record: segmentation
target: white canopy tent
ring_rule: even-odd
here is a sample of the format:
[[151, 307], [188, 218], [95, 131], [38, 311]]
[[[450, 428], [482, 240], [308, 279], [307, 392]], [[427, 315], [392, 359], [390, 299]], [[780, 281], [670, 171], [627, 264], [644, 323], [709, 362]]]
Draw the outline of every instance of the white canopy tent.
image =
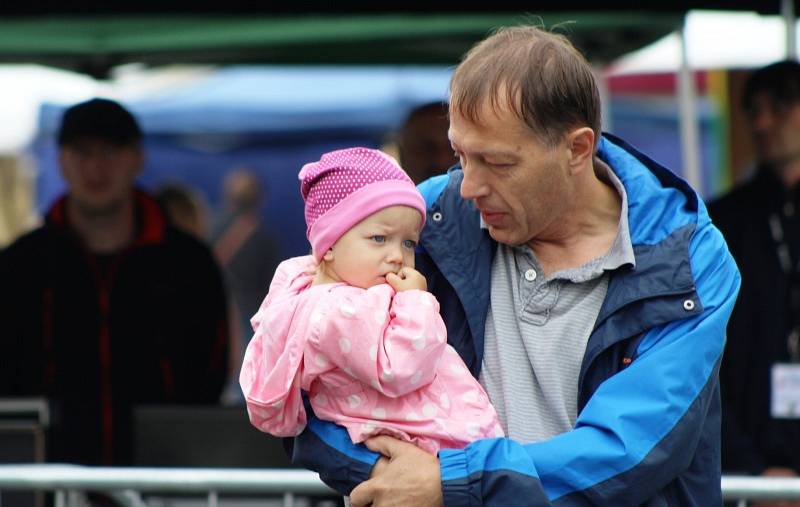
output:
[[[694, 69], [749, 68], [758, 67], [787, 57], [785, 20], [778, 16], [766, 16], [750, 12], [691, 11], [686, 16], [684, 32], [689, 67]], [[670, 72], [676, 72], [681, 68], [681, 34], [674, 32], [645, 47], [620, 57], [607, 70], [612, 75]], [[799, 26], [795, 23], [795, 32]]]
[[177, 88], [210, 73], [214, 68], [206, 66], [169, 66], [156, 69], [146, 69], [133, 64], [117, 68], [111, 81], [98, 81], [84, 74], [39, 65], [17, 64], [0, 65], [0, 81], [3, 85], [3, 92], [0, 96], [0, 153], [17, 154], [34, 139], [38, 123], [40, 106], [45, 103], [71, 104], [97, 96], [104, 96], [127, 102], [145, 98]]
[[696, 106], [696, 92], [692, 75], [693, 70], [744, 68], [759, 67], [782, 59], [797, 58], [797, 25], [793, 0], [781, 0], [782, 16], [771, 16], [748, 12], [692, 11], [687, 13], [682, 31], [672, 33], [649, 45], [619, 58], [606, 69], [606, 76], [671, 72], [678, 74], [678, 97], [680, 108], [681, 139], [683, 156], [683, 173], [690, 184], [697, 189], [701, 188], [701, 174], [699, 150], [699, 133]]

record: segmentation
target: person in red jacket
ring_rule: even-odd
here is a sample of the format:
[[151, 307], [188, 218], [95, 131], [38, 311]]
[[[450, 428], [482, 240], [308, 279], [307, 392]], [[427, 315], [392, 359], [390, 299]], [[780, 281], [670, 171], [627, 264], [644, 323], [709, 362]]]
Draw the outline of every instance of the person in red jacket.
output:
[[46, 453], [48, 461], [118, 466], [132, 462], [132, 411], [139, 404], [170, 403], [216, 403], [227, 375], [227, 323], [225, 298], [219, 269], [206, 245], [171, 226], [155, 200], [133, 184], [143, 165], [142, 133], [133, 116], [117, 102], [94, 98], [65, 110], [58, 135], [59, 162], [68, 191], [49, 209], [43, 226], [18, 239], [0, 254], [0, 397], [46, 397], [53, 412]]

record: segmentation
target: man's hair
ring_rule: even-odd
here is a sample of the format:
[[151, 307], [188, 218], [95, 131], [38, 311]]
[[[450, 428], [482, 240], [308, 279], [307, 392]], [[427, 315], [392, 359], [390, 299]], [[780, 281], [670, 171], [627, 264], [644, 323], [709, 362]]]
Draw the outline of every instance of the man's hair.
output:
[[450, 85], [450, 110], [473, 122], [480, 122], [479, 111], [484, 102], [496, 111], [507, 105], [547, 146], [555, 146], [571, 128], [587, 126], [593, 129], [596, 143], [600, 139], [601, 110], [599, 94], [591, 67], [583, 56], [563, 35], [551, 33], [532, 26], [518, 26], [501, 29], [475, 46], [466, 54], [454, 73]]
[[118, 103], [109, 99], [95, 98], [72, 106], [64, 112], [57, 139], [60, 146], [73, 144], [77, 141], [88, 138], [104, 140], [120, 146], [139, 145], [143, 134], [133, 115]]
[[789, 104], [800, 101], [800, 62], [786, 60], [774, 63], [753, 72], [746, 80], [742, 98], [742, 105], [745, 111], [751, 110], [756, 96], [764, 93], [773, 101], [778, 103]]

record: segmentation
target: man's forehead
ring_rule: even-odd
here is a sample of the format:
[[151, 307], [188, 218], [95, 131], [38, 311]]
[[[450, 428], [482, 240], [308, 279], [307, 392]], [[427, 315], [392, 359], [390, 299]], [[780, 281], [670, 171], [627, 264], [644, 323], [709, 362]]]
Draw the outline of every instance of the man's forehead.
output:
[[463, 142], [473, 135], [482, 137], [484, 142], [487, 134], [495, 135], [500, 139], [505, 139], [510, 136], [522, 136], [533, 135], [529, 128], [519, 116], [509, 108], [496, 109], [487, 103], [470, 118], [464, 116], [458, 111], [451, 112], [451, 118], [448, 136], [451, 142]]
[[779, 109], [789, 109], [800, 105], [800, 97], [783, 97], [777, 96], [767, 91], [760, 91], [752, 96], [752, 98], [747, 106], [748, 112], [758, 111], [764, 108]]

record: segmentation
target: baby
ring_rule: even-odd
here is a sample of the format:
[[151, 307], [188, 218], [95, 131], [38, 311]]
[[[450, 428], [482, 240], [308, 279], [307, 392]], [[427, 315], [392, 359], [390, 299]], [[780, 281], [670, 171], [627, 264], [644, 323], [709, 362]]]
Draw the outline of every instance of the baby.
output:
[[277, 269], [263, 304], [251, 321], [255, 332], [246, 352], [240, 378], [251, 422], [261, 430], [280, 437], [299, 435], [307, 422], [301, 394], [304, 390], [317, 417], [345, 426], [354, 444], [381, 433], [399, 438], [434, 454], [441, 448], [461, 448], [475, 439], [504, 436], [487, 395], [447, 340], [436, 297], [427, 292], [426, 280], [414, 267], [415, 250], [425, 218], [425, 202], [411, 180], [392, 158], [374, 149], [353, 148], [326, 153], [319, 161], [305, 165], [299, 173], [309, 240], [314, 254], [285, 260]]

